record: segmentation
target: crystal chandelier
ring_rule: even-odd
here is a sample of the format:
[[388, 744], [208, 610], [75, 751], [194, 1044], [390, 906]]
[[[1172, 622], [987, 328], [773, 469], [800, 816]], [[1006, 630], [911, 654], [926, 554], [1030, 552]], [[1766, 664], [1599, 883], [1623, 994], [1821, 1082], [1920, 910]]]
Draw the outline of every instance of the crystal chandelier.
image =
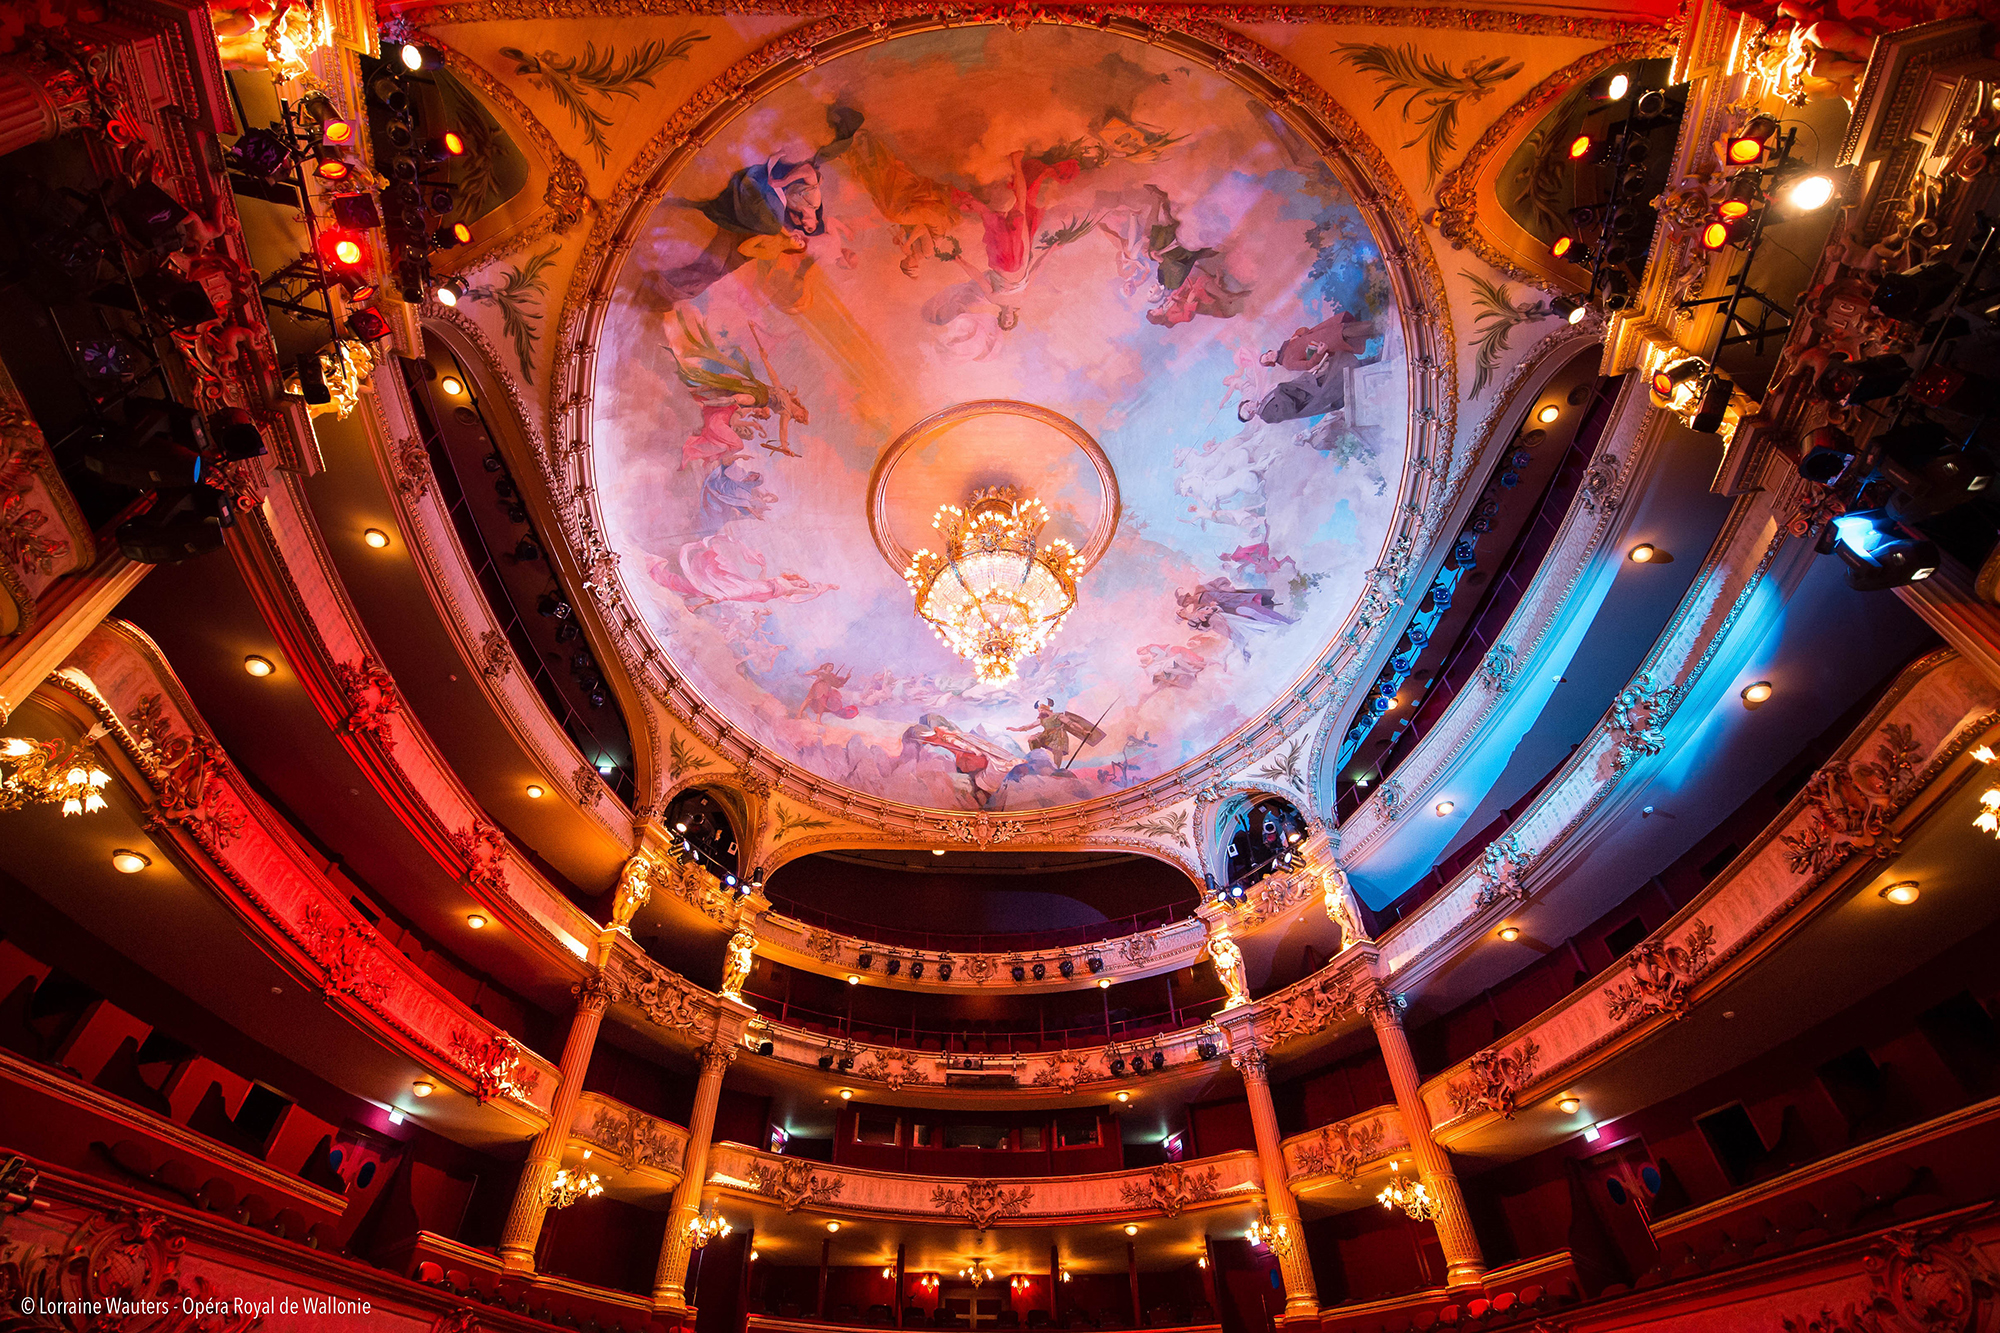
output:
[[1388, 1185], [1377, 1196], [1377, 1200], [1387, 1209], [1402, 1208], [1412, 1220], [1421, 1221], [1435, 1217], [1437, 1208], [1425, 1185], [1419, 1180], [1402, 1177], [1396, 1164], [1392, 1163], [1392, 1178]]
[[0, 765], [12, 765], [13, 771], [0, 778], [0, 810], [11, 810], [37, 803], [60, 804], [64, 816], [99, 812], [107, 807], [100, 791], [111, 782], [111, 776], [88, 758], [87, 744], [103, 733], [101, 727], [73, 746], [56, 740], [33, 741], [12, 737], [0, 741]]
[[940, 639], [975, 666], [981, 681], [1003, 681], [1014, 674], [1018, 660], [1039, 650], [1060, 627], [1076, 600], [1076, 580], [1085, 566], [1082, 558], [1066, 540], [1042, 541], [1040, 534], [1051, 516], [1038, 499], [1021, 499], [1012, 487], [975, 490], [966, 507], [941, 506], [932, 522], [947, 541], [943, 555], [922, 548], [911, 559], [903, 575], [914, 592], [916, 611], [933, 625]]
[[547, 1190], [547, 1206], [556, 1209], [565, 1208], [584, 1198], [595, 1198], [603, 1193], [603, 1186], [597, 1174], [578, 1171], [566, 1167], [559, 1169], [549, 1184]]
[[689, 1219], [687, 1224], [688, 1242], [695, 1249], [702, 1249], [713, 1240], [726, 1238], [734, 1228], [720, 1216], [712, 1211], [705, 1211]]

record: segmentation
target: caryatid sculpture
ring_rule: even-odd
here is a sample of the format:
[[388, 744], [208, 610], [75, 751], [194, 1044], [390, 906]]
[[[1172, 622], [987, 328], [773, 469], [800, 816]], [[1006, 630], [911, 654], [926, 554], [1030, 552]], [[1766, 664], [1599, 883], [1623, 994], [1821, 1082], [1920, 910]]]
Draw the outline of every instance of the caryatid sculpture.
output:
[[740, 1000], [740, 989], [748, 980], [753, 964], [756, 939], [749, 931], [739, 930], [733, 935], [728, 944], [721, 993], [730, 998]]
[[1362, 921], [1358, 902], [1346, 873], [1336, 862], [1325, 871], [1323, 880], [1325, 909], [1330, 919], [1342, 929], [1342, 948], [1369, 938]]
[[654, 866], [642, 852], [633, 856], [624, 864], [615, 892], [612, 920], [613, 929], [630, 934], [630, 924], [637, 912], [651, 899]]
[[1250, 1004], [1250, 999], [1244, 962], [1240, 949], [1225, 932], [1212, 937], [1208, 944], [1208, 953], [1219, 979], [1227, 992], [1228, 1000], [1223, 1008], [1228, 1009]]

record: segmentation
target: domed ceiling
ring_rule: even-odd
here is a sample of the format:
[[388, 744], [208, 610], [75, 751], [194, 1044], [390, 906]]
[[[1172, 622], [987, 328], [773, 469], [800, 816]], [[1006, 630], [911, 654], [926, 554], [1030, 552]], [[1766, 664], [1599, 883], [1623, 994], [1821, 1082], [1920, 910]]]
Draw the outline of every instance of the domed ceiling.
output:
[[[1265, 105], [1222, 75], [1112, 33], [1039, 26], [965, 29], [888, 40], [833, 60], [776, 89], [730, 123], [675, 178], [626, 259], [605, 323], [594, 392], [593, 466], [607, 533], [642, 614], [677, 669], [722, 715], [788, 762], [865, 794], [929, 809], [1033, 810], [1084, 801], [1153, 778], [1203, 754], [1294, 687], [1347, 621], [1396, 517], [1410, 415], [1403, 339], [1382, 254], [1335, 173]], [[1048, 535], [1110, 543], [1079, 582], [1078, 605], [1055, 637], [1010, 680], [984, 684], [914, 613], [896, 553], [939, 541], [927, 522], [938, 505], [1010, 483], [1054, 511]], [[1038, 699], [1102, 727], [1103, 739], [1060, 751], [1035, 744]], [[950, 428], [903, 438], [923, 421], [954, 408]]]

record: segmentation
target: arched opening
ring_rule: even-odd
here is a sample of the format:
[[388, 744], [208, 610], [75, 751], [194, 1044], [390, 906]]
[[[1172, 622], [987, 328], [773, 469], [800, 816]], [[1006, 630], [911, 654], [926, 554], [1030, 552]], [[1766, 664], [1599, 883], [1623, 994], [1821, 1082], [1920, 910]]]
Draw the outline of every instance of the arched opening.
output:
[[1289, 868], [1296, 858], [1296, 848], [1309, 833], [1305, 818], [1290, 802], [1275, 796], [1262, 796], [1245, 806], [1234, 821], [1225, 848], [1225, 892], [1237, 895], [1273, 872]]
[[683, 850], [724, 881], [725, 885], [734, 887], [739, 872], [740, 844], [731, 813], [718, 793], [706, 788], [690, 788], [677, 795], [668, 805], [664, 822], [669, 832], [682, 841]]

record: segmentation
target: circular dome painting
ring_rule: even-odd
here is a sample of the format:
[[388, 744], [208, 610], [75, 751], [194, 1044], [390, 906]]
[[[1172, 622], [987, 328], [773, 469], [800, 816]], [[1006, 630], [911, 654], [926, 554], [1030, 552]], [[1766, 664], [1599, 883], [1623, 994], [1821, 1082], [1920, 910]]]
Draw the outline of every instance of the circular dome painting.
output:
[[[1203, 754], [1296, 685], [1347, 619], [1393, 525], [1408, 440], [1403, 340], [1382, 254], [1335, 173], [1266, 106], [1226, 77], [1154, 48], [1098, 31], [1041, 25], [961, 29], [889, 40], [818, 66], [756, 102], [704, 147], [653, 211], [619, 276], [597, 363], [593, 459], [604, 523], [636, 602], [676, 668], [719, 712], [785, 762], [863, 793], [917, 807], [1019, 811], [1083, 802], [1155, 777]], [[1007, 680], [985, 682], [918, 617], [893, 553], [940, 544], [928, 516], [998, 485], [1040, 498], [1052, 513], [1044, 536], [1099, 547], [1063, 627]], [[919, 423], [969, 403], [958, 424], [905, 439]]]

